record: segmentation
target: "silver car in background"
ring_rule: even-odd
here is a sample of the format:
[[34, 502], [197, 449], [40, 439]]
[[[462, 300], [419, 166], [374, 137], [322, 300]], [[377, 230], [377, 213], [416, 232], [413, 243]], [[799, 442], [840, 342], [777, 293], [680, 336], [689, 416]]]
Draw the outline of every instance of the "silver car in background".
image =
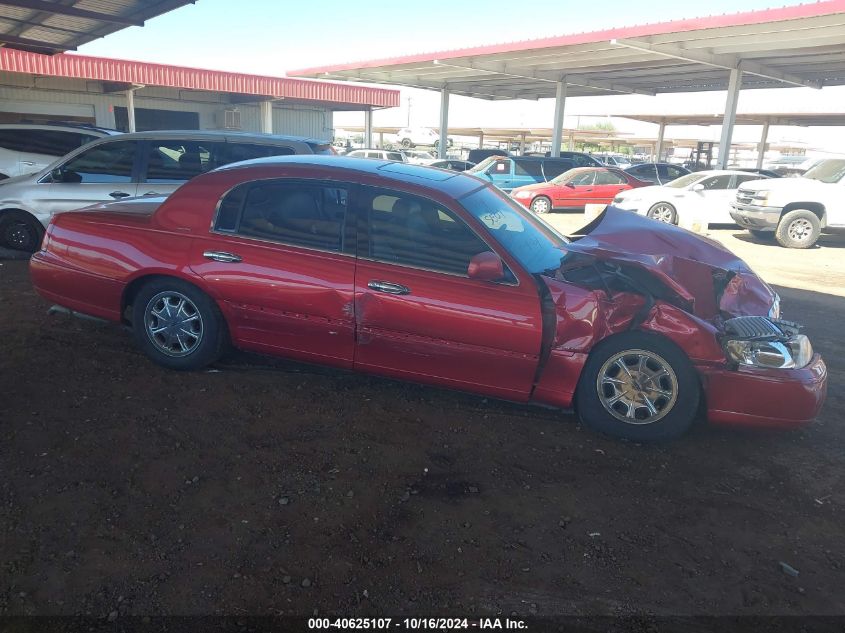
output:
[[193, 131], [153, 131], [112, 136], [96, 140], [74, 151], [36, 173], [0, 181], [0, 247], [30, 252], [38, 250], [45, 228], [54, 214], [98, 203], [145, 195], [167, 196], [190, 178], [220, 166], [238, 161], [271, 156], [298, 154], [333, 154], [334, 150], [327, 141], [297, 137], [260, 134]]

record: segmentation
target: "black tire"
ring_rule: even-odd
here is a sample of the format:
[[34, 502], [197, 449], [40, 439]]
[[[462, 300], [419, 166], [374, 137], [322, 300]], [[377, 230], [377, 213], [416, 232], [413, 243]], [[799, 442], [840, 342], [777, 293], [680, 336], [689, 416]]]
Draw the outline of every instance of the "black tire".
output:
[[[143, 286], [135, 296], [132, 306], [132, 316], [133, 330], [137, 344], [150, 359], [167, 368], [178, 370], [197, 370], [214, 362], [222, 356], [228, 344], [228, 336], [225, 321], [216, 303], [206, 294], [191, 284], [175, 278], [156, 278]], [[168, 297], [188, 299], [191, 306], [185, 305], [183, 322], [178, 324], [179, 315], [167, 314], [173, 319], [168, 323], [167, 317], [161, 318], [154, 316], [152, 309], [167, 304], [172, 309], [176, 308]], [[181, 334], [189, 349], [187, 353], [175, 348], [180, 344], [170, 339]], [[166, 331], [154, 339], [153, 333], [149, 329], [155, 325], [164, 326]], [[193, 315], [199, 315], [199, 336], [197, 336], [196, 324]], [[164, 351], [169, 343], [171, 352]], [[187, 322], [189, 333], [183, 326]]]
[[440, 141], [439, 140], [435, 140], [433, 144], [434, 149], [439, 150], [440, 145]]
[[672, 204], [665, 202], [657, 202], [648, 210], [647, 215], [650, 218], [670, 224], [677, 225], [678, 221], [677, 212], [675, 208]]
[[774, 231], [764, 231], [760, 230], [748, 229], [749, 233], [756, 239], [762, 241], [770, 242], [775, 239], [775, 235]]
[[[687, 357], [673, 342], [654, 334], [641, 332], [625, 332], [611, 337], [599, 343], [592, 351], [581, 374], [576, 392], [576, 406], [581, 421], [591, 429], [616, 437], [640, 442], [661, 441], [677, 438], [687, 432], [693, 424], [698, 410], [700, 395], [700, 384], [696, 371]], [[632, 388], [635, 382], [637, 387], [626, 393], [635, 393], [642, 403], [618, 398], [616, 403], [609, 403], [624, 390]], [[631, 360], [638, 361], [643, 355], [648, 359], [639, 372], [637, 363], [630, 365]], [[644, 402], [647, 398], [656, 414], [650, 414]], [[634, 412], [632, 419], [623, 414], [622, 406], [626, 415], [632, 408]], [[614, 359], [618, 359], [627, 369], [626, 373]], [[665, 375], [659, 374], [662, 368], [671, 370]], [[616, 384], [634, 380], [631, 384]]]
[[32, 253], [39, 250], [44, 233], [44, 228], [34, 216], [24, 211], [15, 210], [3, 213], [0, 217], [0, 245], [9, 249]]
[[411, 140], [412, 139], [406, 138], [401, 139], [401, 144], [403, 148], [408, 149], [409, 149], [415, 146], [414, 145]]
[[531, 211], [537, 214], [546, 214], [552, 212], [552, 206], [551, 202], [549, 198], [545, 196], [537, 196], [531, 203], [530, 207]]
[[802, 209], [796, 209], [782, 216], [775, 232], [775, 238], [780, 245], [787, 248], [806, 249], [814, 246], [821, 233], [821, 221], [815, 213]]

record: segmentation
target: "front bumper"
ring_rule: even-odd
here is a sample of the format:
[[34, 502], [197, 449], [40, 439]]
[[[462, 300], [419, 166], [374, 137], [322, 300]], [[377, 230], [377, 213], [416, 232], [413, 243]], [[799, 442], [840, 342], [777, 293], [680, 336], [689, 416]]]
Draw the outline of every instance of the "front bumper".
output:
[[766, 369], [754, 367], [740, 367], [736, 370], [718, 369], [701, 370], [703, 385], [706, 393], [708, 418], [711, 423], [766, 428], [794, 428], [808, 424], [816, 418], [826, 397], [827, 385], [827, 368], [820, 355], [815, 354], [810, 363], [802, 369]]
[[733, 220], [740, 226], [747, 229], [760, 230], [775, 230], [779, 222], [782, 209], [781, 207], [774, 207], [743, 204], [731, 203], [730, 208], [730, 214]]

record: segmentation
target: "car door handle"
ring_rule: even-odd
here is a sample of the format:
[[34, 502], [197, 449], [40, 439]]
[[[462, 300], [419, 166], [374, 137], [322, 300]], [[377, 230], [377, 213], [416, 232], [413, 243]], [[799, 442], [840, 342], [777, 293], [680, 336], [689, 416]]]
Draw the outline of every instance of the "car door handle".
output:
[[126, 198], [131, 196], [131, 194], [125, 192], [119, 191], [114, 191], [109, 194], [109, 196], [117, 200], [118, 199]]
[[32, 161], [30, 161], [22, 160], [21, 163], [22, 165], [31, 166], [35, 165], [36, 164]]
[[205, 251], [202, 257], [215, 261], [229, 263], [237, 263], [242, 261], [242, 257], [236, 254], [219, 251]]
[[368, 282], [368, 288], [380, 292], [397, 295], [405, 295], [410, 294], [411, 290], [407, 287], [403, 285], [385, 281], [373, 280]]

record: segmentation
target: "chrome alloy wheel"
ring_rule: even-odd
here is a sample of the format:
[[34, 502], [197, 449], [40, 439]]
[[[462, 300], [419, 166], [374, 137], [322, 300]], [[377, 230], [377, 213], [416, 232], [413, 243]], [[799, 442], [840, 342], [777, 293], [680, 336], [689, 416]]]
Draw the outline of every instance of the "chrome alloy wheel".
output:
[[653, 423], [661, 419], [670, 412], [676, 403], [678, 390], [678, 380], [669, 363], [656, 353], [646, 350], [634, 349], [620, 352], [610, 357], [602, 366], [597, 377], [597, 387], [599, 399], [603, 407], [615, 418], [628, 424], [644, 425]]
[[787, 228], [787, 233], [790, 238], [798, 242], [804, 241], [810, 238], [813, 233], [813, 227], [810, 221], [805, 218], [801, 218], [799, 217], [791, 222]]
[[674, 223], [674, 210], [669, 204], [663, 203], [659, 203], [652, 208], [649, 214], [651, 218], [652, 218], [665, 223]]
[[544, 214], [549, 212], [551, 206], [549, 202], [546, 198], [542, 197], [538, 197], [532, 202], [530, 206], [532, 211], [539, 214]]
[[162, 353], [172, 357], [183, 357], [192, 353], [199, 345], [203, 336], [203, 322], [200, 312], [190, 299], [177, 291], [169, 290], [157, 294], [150, 299], [145, 310], [145, 326], [148, 337]]

